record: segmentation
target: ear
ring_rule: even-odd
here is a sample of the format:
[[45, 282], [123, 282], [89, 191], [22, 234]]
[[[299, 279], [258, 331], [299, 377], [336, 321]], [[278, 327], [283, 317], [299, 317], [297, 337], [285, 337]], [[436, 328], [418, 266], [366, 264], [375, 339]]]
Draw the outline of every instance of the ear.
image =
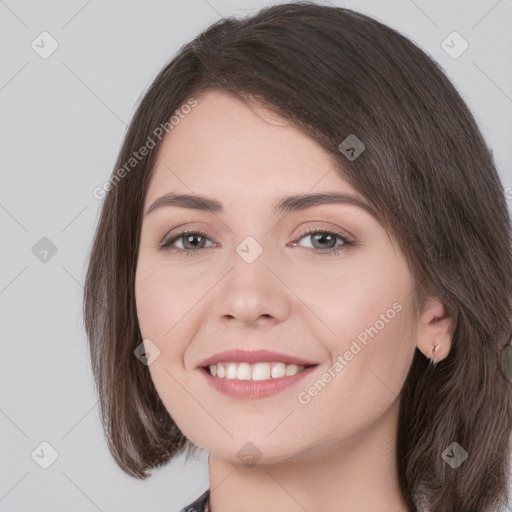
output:
[[452, 341], [452, 337], [455, 327], [455, 319], [447, 315], [444, 307], [440, 300], [436, 297], [428, 297], [419, 318], [417, 326], [417, 347], [428, 358], [433, 359], [437, 362], [444, 359], [448, 354], [450, 350]]

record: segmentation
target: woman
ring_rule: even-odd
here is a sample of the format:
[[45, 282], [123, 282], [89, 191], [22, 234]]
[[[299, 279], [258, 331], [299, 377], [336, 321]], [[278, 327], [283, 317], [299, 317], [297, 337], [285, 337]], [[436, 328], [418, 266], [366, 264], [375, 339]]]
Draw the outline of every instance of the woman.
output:
[[216, 512], [281, 511], [490, 511], [506, 505], [512, 419], [509, 387], [495, 363], [510, 334], [512, 271], [510, 222], [503, 191], [491, 154], [467, 106], [438, 66], [409, 40], [375, 20], [351, 10], [300, 2], [266, 8], [249, 18], [220, 20], [184, 47], [159, 74], [143, 98], [132, 121], [109, 184], [91, 254], [85, 288], [84, 314], [105, 431], [111, 452], [124, 472], [142, 479], [180, 453], [203, 448], [209, 451], [210, 488], [186, 509]]

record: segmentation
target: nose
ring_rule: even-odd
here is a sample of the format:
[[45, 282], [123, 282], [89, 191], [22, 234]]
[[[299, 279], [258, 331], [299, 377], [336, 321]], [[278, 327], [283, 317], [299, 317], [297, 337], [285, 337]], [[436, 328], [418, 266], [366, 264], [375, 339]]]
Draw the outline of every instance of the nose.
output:
[[248, 326], [260, 325], [264, 326], [279, 323], [285, 320], [290, 312], [292, 296], [278, 276], [278, 265], [274, 262], [270, 266], [264, 250], [261, 255], [250, 263], [237, 253], [229, 260], [232, 265], [230, 270], [219, 285], [212, 306], [212, 313], [214, 317], [224, 323], [238, 323]]

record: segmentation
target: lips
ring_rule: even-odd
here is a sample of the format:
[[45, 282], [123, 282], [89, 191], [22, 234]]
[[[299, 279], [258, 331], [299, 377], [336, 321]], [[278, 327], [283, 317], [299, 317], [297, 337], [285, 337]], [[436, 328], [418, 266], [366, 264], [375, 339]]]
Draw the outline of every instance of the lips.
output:
[[316, 371], [316, 365], [313, 365], [291, 376], [286, 376], [279, 378], [273, 378], [262, 380], [244, 380], [221, 378], [212, 375], [204, 368], [200, 370], [200, 374], [205, 380], [210, 387], [226, 396], [237, 399], [261, 399], [273, 396], [287, 389], [291, 389]]
[[294, 364], [307, 367], [317, 365], [318, 363], [307, 359], [268, 350], [261, 350], [249, 351], [238, 349], [234, 349], [221, 352], [200, 362], [197, 366], [201, 368], [223, 362], [244, 362], [252, 364], [263, 362], [281, 362], [288, 365], [290, 364]]

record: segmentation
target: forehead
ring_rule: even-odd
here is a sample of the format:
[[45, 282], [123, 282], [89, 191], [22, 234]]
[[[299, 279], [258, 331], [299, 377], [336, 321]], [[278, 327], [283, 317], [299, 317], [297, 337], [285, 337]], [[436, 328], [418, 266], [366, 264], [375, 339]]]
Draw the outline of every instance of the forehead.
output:
[[163, 193], [171, 191], [207, 193], [224, 197], [246, 195], [266, 201], [279, 195], [330, 190], [359, 194], [335, 171], [335, 161], [317, 142], [300, 132], [294, 125], [263, 108], [247, 104], [224, 92], [210, 91], [197, 97], [198, 104], [176, 124], [163, 140], [147, 195], [147, 204]]

